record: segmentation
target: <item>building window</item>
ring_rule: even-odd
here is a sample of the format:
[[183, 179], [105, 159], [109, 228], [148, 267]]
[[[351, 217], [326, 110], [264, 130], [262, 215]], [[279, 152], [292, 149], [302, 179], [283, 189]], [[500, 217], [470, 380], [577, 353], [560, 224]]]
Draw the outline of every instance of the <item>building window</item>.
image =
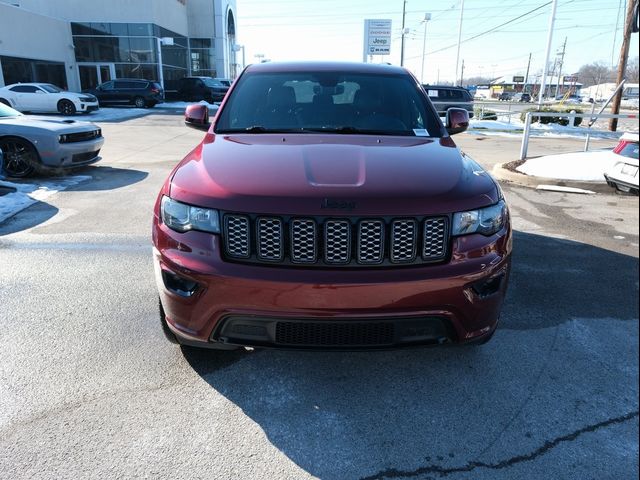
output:
[[9, 85], [15, 83], [36, 82], [53, 84], [64, 89], [67, 88], [66, 74], [63, 62], [53, 62], [34, 59], [0, 56], [5, 85]]

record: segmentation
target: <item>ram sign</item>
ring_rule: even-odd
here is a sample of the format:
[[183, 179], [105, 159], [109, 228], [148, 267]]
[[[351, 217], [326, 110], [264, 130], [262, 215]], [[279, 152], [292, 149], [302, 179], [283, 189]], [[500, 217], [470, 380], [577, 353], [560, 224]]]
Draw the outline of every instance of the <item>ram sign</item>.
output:
[[374, 55], [390, 55], [391, 39], [391, 19], [365, 19], [364, 34], [363, 62], [367, 60], [367, 56]]

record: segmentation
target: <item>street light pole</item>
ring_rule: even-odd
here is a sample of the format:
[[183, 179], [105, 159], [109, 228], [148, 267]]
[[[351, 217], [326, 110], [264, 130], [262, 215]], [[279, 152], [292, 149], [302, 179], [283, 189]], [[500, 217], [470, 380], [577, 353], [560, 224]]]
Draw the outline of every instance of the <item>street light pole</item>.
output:
[[400, 66], [404, 66], [404, 60], [405, 40], [405, 27], [406, 5], [406, 1], [408, 0], [403, 0], [402, 24], [401, 41], [401, 53]]
[[421, 77], [421, 83], [424, 83], [424, 67], [425, 59], [426, 51], [425, 53], [426, 41], [427, 27], [427, 23], [431, 18], [431, 14], [426, 12], [423, 20], [424, 26], [423, 48], [422, 55]]
[[458, 39], [456, 59], [455, 76], [454, 84], [457, 84], [458, 79], [459, 65], [460, 48], [461, 42], [462, 24], [463, 18], [464, 4], [464, 0], [462, 0], [461, 4], [461, 8], [459, 20], [459, 26]]
[[553, 0], [551, 14], [549, 22], [549, 29], [548, 33], [546, 51], [541, 82], [540, 89], [538, 95], [538, 109], [542, 108], [543, 101], [543, 97], [545, 93], [546, 86], [547, 80], [548, 66], [551, 47], [553, 35], [553, 31], [555, 19], [557, 4], [557, 0]]

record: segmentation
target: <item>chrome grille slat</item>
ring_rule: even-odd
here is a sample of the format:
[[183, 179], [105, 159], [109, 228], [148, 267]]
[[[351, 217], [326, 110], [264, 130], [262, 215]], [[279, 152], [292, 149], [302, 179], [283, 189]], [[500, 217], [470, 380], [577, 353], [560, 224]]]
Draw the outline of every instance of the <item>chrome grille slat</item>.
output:
[[392, 262], [400, 263], [411, 262], [415, 259], [416, 251], [417, 222], [412, 219], [400, 219], [392, 221], [391, 234], [391, 243], [390, 256]]
[[382, 262], [384, 257], [384, 223], [379, 220], [362, 220], [358, 226], [358, 242], [357, 259], [359, 263], [366, 264], [374, 264]]
[[239, 215], [226, 215], [224, 224], [226, 240], [226, 253], [230, 256], [236, 258], [249, 258], [250, 254], [250, 236], [249, 221], [248, 217]]
[[325, 248], [324, 257], [326, 263], [335, 264], [342, 264], [349, 263], [351, 256], [351, 223], [347, 220], [327, 220], [324, 225], [324, 232]]
[[300, 263], [314, 263], [317, 258], [317, 235], [316, 222], [312, 219], [295, 219], [291, 221], [291, 255], [292, 261]]
[[426, 260], [432, 260], [444, 258], [446, 254], [447, 240], [448, 235], [447, 228], [447, 222], [446, 218], [441, 217], [439, 218], [430, 218], [425, 220], [424, 224], [423, 239], [424, 237], [423, 248], [423, 258]]
[[257, 219], [256, 237], [257, 245], [257, 255], [261, 260], [272, 261], [279, 261], [283, 259], [283, 231], [282, 220], [278, 218], [268, 217], [261, 217]]
[[231, 260], [253, 263], [261, 263], [318, 266], [347, 266], [406, 265], [444, 261], [448, 257], [449, 235], [449, 217], [387, 218], [315, 218], [270, 216], [255, 214], [229, 214], [224, 214], [223, 229], [223, 244], [225, 256]]

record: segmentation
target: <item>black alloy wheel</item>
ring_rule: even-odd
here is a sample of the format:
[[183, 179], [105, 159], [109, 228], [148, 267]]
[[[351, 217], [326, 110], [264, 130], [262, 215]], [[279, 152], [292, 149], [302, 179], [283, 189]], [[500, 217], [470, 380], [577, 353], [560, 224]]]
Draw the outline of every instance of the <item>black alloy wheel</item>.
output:
[[146, 103], [143, 97], [142, 97], [139, 96], [134, 98], [134, 104], [136, 108], [144, 108], [146, 107]]
[[38, 154], [35, 148], [28, 142], [24, 140], [15, 138], [0, 139], [0, 149], [4, 154], [4, 172], [10, 177], [19, 178], [23, 178], [32, 174], [36, 168], [39, 160]]
[[73, 115], [76, 113], [76, 109], [75, 105], [71, 101], [63, 99], [58, 102], [58, 111], [60, 114], [67, 115]]

